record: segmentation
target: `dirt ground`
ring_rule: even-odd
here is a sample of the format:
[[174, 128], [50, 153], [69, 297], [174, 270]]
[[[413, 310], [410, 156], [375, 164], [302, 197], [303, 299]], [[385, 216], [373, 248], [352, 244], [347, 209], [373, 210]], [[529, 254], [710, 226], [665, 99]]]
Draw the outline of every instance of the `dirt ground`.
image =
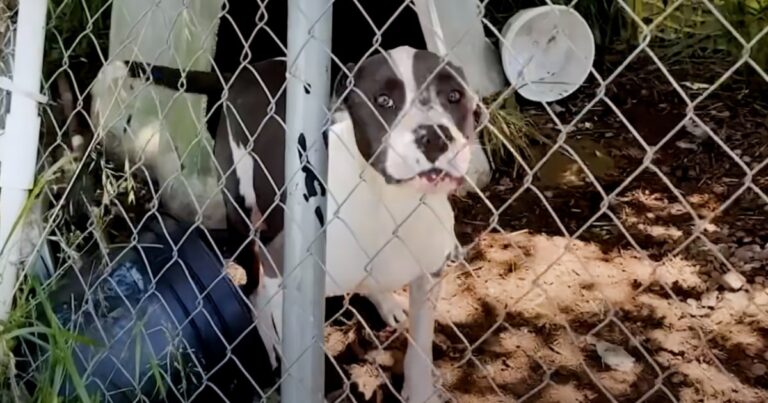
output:
[[[768, 402], [768, 198], [768, 84], [746, 78], [732, 77], [695, 106], [696, 115], [715, 134], [717, 141], [694, 123], [683, 125], [687, 104], [658, 68], [649, 68], [649, 59], [640, 57], [606, 89], [611, 103], [597, 102], [568, 135], [566, 142], [591, 170], [599, 185], [595, 185], [571, 157], [556, 152], [537, 172], [528, 188], [521, 170], [502, 169], [484, 193], [457, 200], [457, 236], [470, 248], [464, 263], [451, 267], [443, 282], [434, 352], [444, 391], [457, 402], [635, 402]], [[393, 337], [365, 302], [354, 301], [328, 329], [329, 376], [327, 380], [332, 399], [379, 402], [399, 401], [393, 393], [402, 386], [402, 358], [406, 341], [402, 334]], [[725, 72], [709, 64], [694, 62], [683, 71], [669, 70], [691, 100], [699, 96]], [[595, 95], [595, 83], [591, 88], [551, 108], [560, 121], [567, 125]], [[554, 141], [559, 131], [543, 106], [521, 105], [540, 133]], [[649, 147], [657, 147], [651, 158], [612, 108], [619, 110]], [[533, 146], [538, 159], [550, 146]], [[662, 139], [678, 125], [681, 129], [668, 141]], [[345, 379], [352, 379], [349, 390], [342, 389]], [[606, 203], [603, 194], [615, 196]]]

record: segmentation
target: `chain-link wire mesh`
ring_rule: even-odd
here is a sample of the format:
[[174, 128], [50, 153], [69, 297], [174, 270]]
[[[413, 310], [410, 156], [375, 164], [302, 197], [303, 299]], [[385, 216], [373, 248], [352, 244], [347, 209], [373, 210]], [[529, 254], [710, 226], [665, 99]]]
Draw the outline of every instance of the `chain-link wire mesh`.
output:
[[[43, 117], [35, 198], [34, 256], [23, 266], [13, 311], [2, 332], [8, 352], [5, 394], [18, 401], [53, 401], [57, 393], [79, 401], [277, 401], [286, 389], [306, 386], [290, 376], [306, 354], [301, 348], [314, 318], [305, 288], [283, 294], [280, 276], [307, 280], [312, 267], [324, 269], [327, 301], [315, 300], [315, 312], [325, 310], [324, 369], [311, 383], [329, 401], [483, 401], [587, 402], [693, 401], [768, 402], [768, 286], [765, 273], [768, 257], [768, 4], [761, 0], [728, 3], [711, 0], [629, 1], [470, 1], [478, 13], [455, 20], [440, 2], [336, 0], [312, 13], [333, 17], [332, 43], [322, 42], [322, 20], [310, 22], [289, 47], [288, 2], [87, 0], [50, 1], [46, 42]], [[555, 3], [577, 11], [586, 21], [596, 42], [596, 58], [585, 81], [571, 95], [552, 102], [533, 102], [515, 93], [525, 86], [543, 86], [548, 79], [508, 82], [488, 94], [478, 88], [495, 80], [485, 61], [467, 59], [467, 44], [479, 25], [495, 54], [520, 48], [505, 39], [504, 24], [520, 10]], [[413, 186], [381, 179], [401, 161], [427, 152], [378, 139], [371, 128], [383, 123], [392, 138], [408, 139], [408, 121], [433, 124], [435, 115], [408, 112], [431, 107], [465, 123], [447, 100], [453, 90], [481, 102], [474, 132], [492, 169], [492, 178], [466, 177], [471, 193], [422, 195]], [[330, 100], [319, 99], [328, 117], [323, 135], [298, 132], [296, 121], [316, 125], [312, 114], [286, 115], [319, 107], [310, 58], [297, 71], [295, 55], [309, 48], [317, 60], [330, 57]], [[0, 6], [2, 58], [12, 54], [15, 5]], [[430, 49], [441, 57], [436, 65], [392, 51], [402, 45]], [[283, 197], [290, 191], [307, 200], [327, 200], [328, 207], [303, 211]], [[286, 347], [277, 335], [288, 320], [293, 331], [308, 323], [307, 332], [285, 335], [292, 340], [290, 360], [280, 360]], [[550, 35], [575, 52], [574, 37], [556, 21]], [[404, 101], [386, 78], [386, 69], [399, 70]], [[443, 155], [461, 140], [437, 129]], [[284, 155], [298, 155], [299, 168], [284, 172]], [[290, 99], [284, 99], [290, 83], [303, 85]], [[385, 111], [367, 122], [359, 110]], [[464, 65], [465, 77], [456, 75], [451, 62]], [[329, 150], [327, 176], [323, 171], [324, 150]], [[307, 2], [291, 2], [302, 13]], [[325, 238], [325, 257], [316, 253]], [[10, 93], [1, 92], [2, 111]], [[528, 68], [536, 58], [518, 61]]]

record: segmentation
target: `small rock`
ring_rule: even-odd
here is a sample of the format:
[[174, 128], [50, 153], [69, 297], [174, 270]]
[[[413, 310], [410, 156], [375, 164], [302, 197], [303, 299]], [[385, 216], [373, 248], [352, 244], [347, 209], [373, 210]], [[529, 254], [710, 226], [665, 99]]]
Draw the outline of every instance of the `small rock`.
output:
[[689, 306], [687, 312], [692, 316], [705, 316], [709, 314], [710, 314], [710, 310], [707, 308], [696, 306]]
[[764, 359], [767, 360], [768, 360], [768, 351], [766, 351], [763, 355]]
[[712, 234], [719, 232], [719, 228], [714, 224], [710, 223], [708, 223], [704, 225], [704, 231], [708, 232], [709, 233], [714, 233]]
[[752, 374], [756, 376], [761, 376], [765, 374], [768, 369], [765, 364], [759, 363], [755, 363], [757, 364], [752, 365], [751, 370]]
[[761, 290], [752, 289], [756, 292], [755, 293], [752, 299], [752, 302], [756, 305], [760, 306], [764, 306], [768, 305], [768, 294], [762, 292], [758, 292]]
[[691, 306], [696, 307], [698, 305], [698, 301], [692, 298], [689, 298], [685, 301]]
[[766, 261], [768, 260], [768, 249], [765, 249], [757, 253], [755, 257], [757, 260]]
[[760, 267], [760, 264], [756, 262], [752, 262], [754, 263], [748, 263], [743, 265], [739, 270], [741, 272], [748, 272], [756, 268]]
[[727, 306], [735, 311], [743, 311], [747, 309], [752, 302], [750, 298], [750, 294], [744, 291], [740, 291], [736, 292], [727, 292], [723, 294], [723, 304]]
[[702, 295], [701, 300], [701, 305], [704, 307], [712, 308], [716, 306], [718, 297], [718, 292], [716, 291], [710, 291]]
[[741, 159], [744, 163], [750, 163], [752, 160], [752, 158], [748, 156], [744, 155], [746, 156], [742, 156]]
[[698, 146], [694, 143], [683, 140], [680, 140], [675, 143], [676, 146], [680, 148], [693, 150], [697, 150]]
[[688, 212], [685, 207], [682, 203], [677, 202], [668, 205], [668, 211], [670, 214], [677, 215], [688, 214]]
[[749, 262], [753, 261], [755, 256], [757, 252], [760, 252], [760, 247], [755, 244], [749, 244], [751, 245], [746, 245], [739, 248], [734, 251], [733, 256], [736, 259], [742, 262]]
[[682, 374], [678, 373], [674, 373], [670, 378], [671, 382], [676, 383], [680, 383], [684, 381], [684, 378]]
[[697, 137], [702, 138], [707, 138], [707, 130], [702, 127], [698, 125], [695, 121], [691, 120], [687, 120], [684, 125], [685, 129], [690, 133]]
[[599, 339], [589, 340], [588, 341], [595, 345], [598, 355], [602, 358], [603, 363], [615, 370], [626, 372], [631, 371], [635, 363], [635, 359], [621, 347], [617, 345], [600, 340]]
[[757, 276], [754, 278], [754, 282], [758, 284], [765, 284], [766, 282], [766, 278], [763, 276]]
[[745, 277], [737, 271], [732, 270], [727, 273], [721, 276], [719, 280], [720, 284], [721, 284], [729, 290], [734, 291], [741, 289], [744, 285], [746, 281]]

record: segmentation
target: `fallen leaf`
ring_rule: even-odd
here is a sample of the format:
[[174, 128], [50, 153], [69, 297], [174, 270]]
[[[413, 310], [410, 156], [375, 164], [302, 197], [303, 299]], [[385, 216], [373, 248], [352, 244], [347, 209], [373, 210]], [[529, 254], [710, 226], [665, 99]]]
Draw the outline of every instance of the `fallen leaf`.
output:
[[383, 382], [376, 370], [371, 365], [365, 365], [353, 364], [348, 367], [352, 383], [357, 384], [358, 388], [365, 398], [365, 400], [369, 400]]

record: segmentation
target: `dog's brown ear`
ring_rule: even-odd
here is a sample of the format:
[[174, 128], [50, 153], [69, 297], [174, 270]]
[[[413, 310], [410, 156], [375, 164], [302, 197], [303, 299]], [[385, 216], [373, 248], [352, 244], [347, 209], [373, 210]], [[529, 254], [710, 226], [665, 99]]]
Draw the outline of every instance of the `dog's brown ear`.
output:
[[347, 97], [350, 83], [349, 80], [352, 75], [352, 72], [355, 67], [355, 63], [347, 63], [342, 69], [335, 81], [333, 89], [333, 97], [337, 99], [342, 99], [343, 102], [345, 102]]

